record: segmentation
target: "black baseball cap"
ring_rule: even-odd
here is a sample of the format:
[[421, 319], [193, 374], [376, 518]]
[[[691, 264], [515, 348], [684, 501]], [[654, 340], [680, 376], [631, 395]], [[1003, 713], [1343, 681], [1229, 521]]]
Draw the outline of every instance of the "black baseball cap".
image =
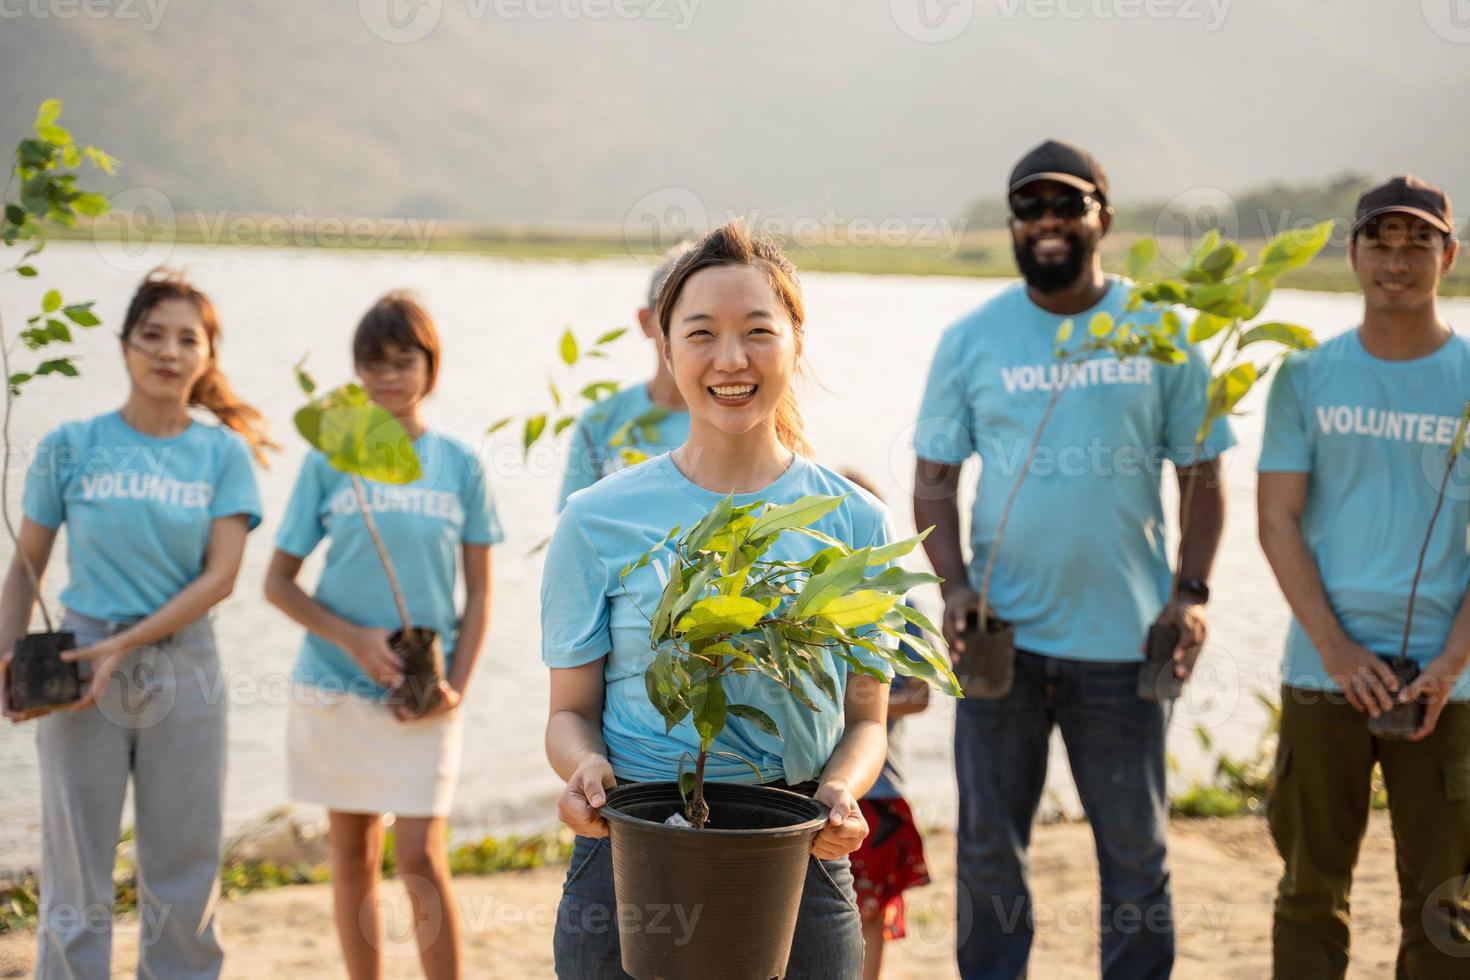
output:
[[1352, 232], [1354, 236], [1371, 219], [1387, 213], [1402, 213], [1422, 219], [1444, 234], [1453, 233], [1453, 218], [1451, 201], [1444, 191], [1412, 175], [1405, 174], [1393, 177], [1365, 191], [1358, 200]]
[[1025, 154], [1012, 170], [1008, 185], [1008, 193], [1013, 193], [1029, 183], [1046, 180], [1055, 181], [1075, 187], [1084, 192], [1095, 195], [1106, 205], [1108, 194], [1108, 178], [1100, 163], [1088, 152], [1072, 144], [1048, 139]]

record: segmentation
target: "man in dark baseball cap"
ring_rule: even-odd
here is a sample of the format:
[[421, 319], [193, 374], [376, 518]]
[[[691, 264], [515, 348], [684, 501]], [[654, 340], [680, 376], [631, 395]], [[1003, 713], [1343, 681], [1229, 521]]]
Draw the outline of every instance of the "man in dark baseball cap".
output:
[[1108, 195], [1108, 179], [1101, 165], [1090, 153], [1070, 143], [1048, 139], [1031, 150], [1017, 163], [1011, 172], [1008, 193], [1013, 194], [1030, 184], [1040, 181], [1050, 181], [1068, 185], [1085, 193], [1094, 195], [1105, 205]]
[[[1166, 844], [1166, 705], [1137, 695], [1141, 644], [1150, 624], [1168, 607], [1181, 631], [1175, 676], [1186, 678], [1205, 636], [1206, 583], [1224, 521], [1219, 455], [1234, 442], [1228, 426], [1216, 426], [1197, 458], [1191, 445], [1205, 411], [1208, 371], [1197, 349], [1189, 348], [1188, 363], [1165, 367], [1140, 358], [1087, 360], [1053, 404], [1063, 370], [1054, 354], [1058, 327], [1069, 317], [1085, 326], [1097, 312], [1125, 320], [1129, 285], [1103, 272], [1098, 249], [1112, 222], [1107, 175], [1091, 153], [1052, 139], [1024, 154], [1007, 181], [1013, 249], [1024, 281], [1008, 288], [945, 331], [933, 360], [916, 429], [915, 520], [938, 528], [923, 544], [943, 587], [943, 630], [968, 689], [956, 708], [955, 759], [960, 798], [957, 871], [961, 900], [973, 919], [961, 922], [957, 959], [963, 980], [1024, 977], [1034, 937], [1025, 848], [1046, 782], [1049, 742], [1059, 728], [1078, 792], [1096, 838], [1101, 880], [1101, 972], [1105, 980], [1163, 980], [1174, 961], [1174, 935]], [[1190, 503], [1178, 601], [1170, 605], [1171, 568], [1160, 531], [1164, 524], [1160, 466], [1171, 459]], [[1009, 493], [1025, 475], [1031, 433], [1039, 433], [1032, 479], [1017, 492], [989, 583], [986, 623], [980, 623], [979, 592]], [[961, 467], [974, 454], [982, 459], [966, 562], [957, 505]], [[987, 669], [966, 660], [994, 649], [1008, 685], [985, 683]]]
[[[1285, 644], [1278, 756], [1268, 812], [1272, 834], [1285, 865], [1274, 908], [1273, 963], [1276, 978], [1345, 976], [1349, 954], [1349, 886], [1369, 815], [1373, 766], [1380, 764], [1389, 795], [1401, 896], [1400, 977], [1463, 977], [1470, 973], [1470, 877], [1470, 636], [1470, 557], [1465, 546], [1470, 504], [1464, 493], [1439, 494], [1457, 424], [1470, 393], [1470, 343], [1440, 318], [1435, 293], [1458, 251], [1449, 197], [1438, 188], [1406, 174], [1365, 191], [1356, 209], [1348, 255], [1365, 297], [1361, 324], [1283, 362], [1272, 383], [1258, 470], [1259, 538], [1294, 616]], [[1416, 565], [1423, 560], [1402, 673], [1394, 669], [1403, 643]], [[1394, 707], [1409, 714], [1399, 732], [1383, 729]]]

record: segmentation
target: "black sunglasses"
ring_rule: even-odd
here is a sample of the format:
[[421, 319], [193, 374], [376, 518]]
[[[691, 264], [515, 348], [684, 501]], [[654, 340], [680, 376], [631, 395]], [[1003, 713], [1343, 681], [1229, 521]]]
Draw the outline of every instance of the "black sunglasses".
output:
[[1018, 220], [1027, 222], [1039, 220], [1047, 210], [1060, 219], [1071, 220], [1084, 216], [1097, 202], [1091, 196], [1083, 193], [1079, 190], [1065, 190], [1046, 198], [1034, 195], [1016, 194], [1010, 195], [1009, 204], [1012, 215]]

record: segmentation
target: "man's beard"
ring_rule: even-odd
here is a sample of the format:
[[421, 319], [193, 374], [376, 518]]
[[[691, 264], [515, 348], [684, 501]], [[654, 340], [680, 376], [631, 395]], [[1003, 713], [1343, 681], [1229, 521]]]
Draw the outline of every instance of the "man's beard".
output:
[[1067, 256], [1063, 261], [1042, 263], [1036, 259], [1032, 250], [1039, 235], [1032, 235], [1023, 242], [1016, 242], [1013, 237], [1013, 250], [1017, 266], [1029, 286], [1044, 295], [1050, 295], [1068, 288], [1076, 283], [1091, 260], [1094, 252], [1094, 246], [1086, 246], [1074, 231], [1062, 236], [1068, 244]]

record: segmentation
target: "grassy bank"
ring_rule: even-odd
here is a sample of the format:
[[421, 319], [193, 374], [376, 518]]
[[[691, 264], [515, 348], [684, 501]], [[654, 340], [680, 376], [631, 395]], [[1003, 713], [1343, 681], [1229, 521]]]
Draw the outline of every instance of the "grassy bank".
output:
[[[317, 247], [335, 249], [478, 255], [507, 259], [576, 261], [656, 256], [659, 250], [648, 242], [628, 242], [617, 229], [531, 228], [492, 227], [423, 219], [411, 221], [354, 219], [350, 222], [239, 215], [227, 222], [194, 220], [185, 215], [175, 225], [150, 231], [151, 240], [190, 245], [228, 245], [250, 247]], [[1017, 274], [1006, 229], [971, 230], [951, 241], [917, 241], [905, 244], [787, 244], [791, 257], [802, 271], [880, 275], [959, 276], [977, 278], [1014, 278]], [[1358, 287], [1341, 249], [1329, 249], [1309, 266], [1293, 274], [1290, 285], [1293, 289], [1350, 292]], [[1119, 234], [1104, 240], [1103, 261], [1109, 271], [1122, 273], [1128, 249], [1138, 235]], [[80, 227], [59, 237], [92, 241], [118, 241], [125, 231], [119, 223], [105, 220], [90, 227]], [[1442, 296], [1470, 296], [1470, 263], [1464, 263], [1444, 279]], [[1246, 239], [1242, 244], [1252, 255], [1264, 242]], [[146, 242], [135, 229], [128, 240], [135, 246]]]

